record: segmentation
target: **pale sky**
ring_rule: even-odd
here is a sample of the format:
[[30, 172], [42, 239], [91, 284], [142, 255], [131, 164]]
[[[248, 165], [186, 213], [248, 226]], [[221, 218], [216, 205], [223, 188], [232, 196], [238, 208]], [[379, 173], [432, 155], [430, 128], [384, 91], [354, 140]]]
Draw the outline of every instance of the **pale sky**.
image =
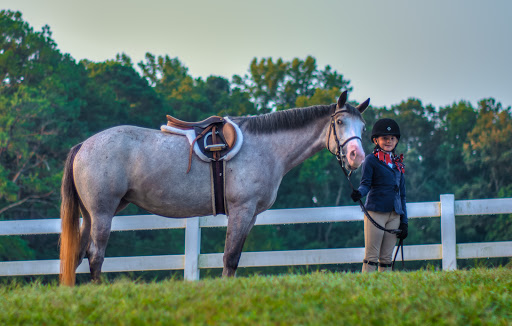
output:
[[446, 106], [460, 100], [470, 101], [474, 107], [481, 98], [493, 97], [507, 107], [512, 105], [512, 0], [431, 0], [427, 1], [401, 0], [397, 1], [295, 0], [217, 0], [213, 1], [131, 0], [0, 0], [0, 8], [21, 11], [24, 19], [38, 32], [43, 25], [49, 25], [59, 49], [77, 60], [86, 59], [99, 62], [115, 58], [116, 54], [124, 52], [136, 63], [143, 60], [145, 52], [179, 58], [193, 77], [223, 76], [229, 79], [235, 74], [245, 75], [253, 57], [290, 60], [296, 57], [303, 59], [308, 55], [313, 56], [322, 70], [327, 64], [349, 79], [354, 90], [349, 99], [361, 102], [370, 96], [372, 105], [389, 107], [411, 97], [420, 99], [424, 105]]

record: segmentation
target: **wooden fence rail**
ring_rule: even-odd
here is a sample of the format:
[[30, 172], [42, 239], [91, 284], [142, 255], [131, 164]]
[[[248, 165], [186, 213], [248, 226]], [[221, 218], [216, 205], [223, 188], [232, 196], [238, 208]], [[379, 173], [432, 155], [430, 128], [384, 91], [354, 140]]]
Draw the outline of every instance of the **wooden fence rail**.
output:
[[[411, 245], [404, 247], [405, 260], [442, 260], [442, 270], [453, 270], [457, 268], [456, 259], [503, 257], [512, 257], [512, 241], [456, 244], [455, 216], [503, 214], [512, 214], [512, 198], [475, 200], [455, 200], [453, 194], [441, 195], [439, 202], [407, 203], [409, 218], [441, 217], [441, 244]], [[171, 255], [124, 257], [106, 257], [102, 271], [109, 272], [163, 270], [184, 270], [184, 278], [188, 280], [199, 280], [200, 269], [223, 268], [222, 253], [200, 254], [201, 228], [212, 227], [227, 227], [227, 219], [224, 215], [174, 219], [153, 215], [138, 215], [134, 216], [118, 216], [113, 219], [112, 231], [168, 229], [185, 229], [185, 255]], [[252, 267], [356, 263], [363, 261], [364, 248], [333, 249], [251, 252], [243, 252], [238, 267]], [[358, 206], [345, 206], [341, 207], [331, 207], [269, 210], [259, 215], [255, 225], [276, 225], [281, 224], [362, 221], [364, 216]], [[32, 220], [0, 221], [0, 236], [46, 234], [60, 234], [60, 219], [39, 219]], [[0, 276], [59, 274], [59, 260], [38, 260], [36, 261], [20, 261], [0, 262]], [[78, 268], [77, 273], [89, 273], [88, 263], [86, 258]], [[397, 259], [401, 259], [400, 253]]]

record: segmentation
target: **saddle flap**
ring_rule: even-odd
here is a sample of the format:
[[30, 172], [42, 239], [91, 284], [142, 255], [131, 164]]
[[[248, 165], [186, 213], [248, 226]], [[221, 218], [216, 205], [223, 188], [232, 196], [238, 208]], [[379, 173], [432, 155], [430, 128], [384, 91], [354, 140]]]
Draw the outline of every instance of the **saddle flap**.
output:
[[229, 149], [233, 148], [236, 142], [237, 137], [237, 133], [235, 127], [230, 123], [225, 123], [222, 129], [222, 133]]

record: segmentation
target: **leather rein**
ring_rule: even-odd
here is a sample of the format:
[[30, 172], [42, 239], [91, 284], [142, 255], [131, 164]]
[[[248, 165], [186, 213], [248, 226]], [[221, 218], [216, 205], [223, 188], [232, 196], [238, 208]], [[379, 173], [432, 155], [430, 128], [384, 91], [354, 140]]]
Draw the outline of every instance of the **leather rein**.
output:
[[[351, 141], [357, 139], [362, 141], [361, 137], [357, 136], [353, 136], [348, 138], [341, 144], [337, 135], [335, 125], [335, 118], [338, 114], [346, 112], [348, 113], [349, 111], [345, 109], [339, 109], [334, 112], [331, 116], [331, 120], [329, 128], [329, 134], [327, 138], [327, 147], [330, 152], [335, 155], [338, 162], [341, 168], [347, 179], [349, 184], [353, 191], [355, 189], [350, 179], [351, 175], [353, 171], [346, 171], [344, 159], [346, 158], [346, 154], [344, 149], [346, 144]], [[369, 213], [366, 208], [361, 199], [358, 200], [358, 201], [361, 208], [368, 219], [374, 226], [383, 231], [387, 232], [397, 235], [403, 232], [399, 229], [388, 229], [383, 227], [374, 220]], [[398, 247], [393, 260], [392, 268], [394, 268], [394, 264], [399, 250], [401, 248], [402, 265], [404, 264], [403, 247], [403, 239], [400, 239]], [[329, 141], [331, 133], [331, 129], [337, 146], [334, 154], [329, 147]]]

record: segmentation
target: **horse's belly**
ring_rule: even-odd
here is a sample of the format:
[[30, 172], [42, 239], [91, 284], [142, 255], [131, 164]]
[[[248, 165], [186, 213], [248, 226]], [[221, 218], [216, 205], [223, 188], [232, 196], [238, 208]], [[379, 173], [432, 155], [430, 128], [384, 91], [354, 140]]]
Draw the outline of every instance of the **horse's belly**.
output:
[[191, 171], [187, 174], [186, 171], [186, 164], [168, 159], [164, 162], [158, 162], [161, 164], [152, 164], [154, 159], [150, 160], [141, 166], [141, 171], [132, 171], [138, 178], [131, 178], [129, 189], [125, 195], [124, 199], [135, 204], [140, 207], [155, 214], [171, 217], [186, 217], [212, 214], [212, 210], [211, 187], [208, 163], [201, 162], [194, 158]]
[[136, 191], [130, 192], [126, 195], [124, 199], [154, 214], [169, 217], [174, 217], [179, 218], [186, 217], [210, 215], [212, 214], [212, 206], [211, 193], [202, 191], [195, 191], [192, 188], [189, 192], [183, 193], [178, 193], [170, 189], [166, 192], [161, 193], [161, 190], [138, 193]]

